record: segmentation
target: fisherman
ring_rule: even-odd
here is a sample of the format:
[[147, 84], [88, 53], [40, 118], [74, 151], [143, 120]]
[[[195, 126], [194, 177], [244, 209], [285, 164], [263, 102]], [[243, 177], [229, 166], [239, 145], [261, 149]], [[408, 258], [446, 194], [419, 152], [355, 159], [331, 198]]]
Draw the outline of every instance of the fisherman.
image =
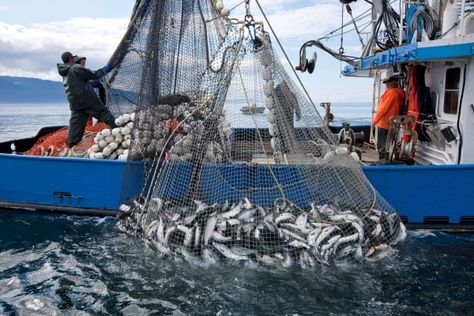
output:
[[[98, 93], [100, 101], [104, 104], [106, 104], [106, 92], [102, 81], [100, 80], [102, 79], [98, 79], [94, 80], [89, 81], [94, 89], [98, 89]], [[80, 66], [85, 67], [86, 61], [86, 57], [78, 57], [76, 63], [82, 65]]]
[[63, 81], [71, 112], [68, 136], [68, 146], [72, 147], [80, 142], [83, 136], [88, 117], [92, 116], [101, 121], [106, 123], [112, 128], [116, 128], [115, 118], [100, 100], [94, 91], [90, 81], [99, 79], [103, 77], [111, 71], [111, 67], [107, 65], [97, 71], [93, 71], [78, 64], [82, 57], [76, 56], [69, 52], [64, 52], [61, 56], [63, 63], [57, 65], [59, 74], [63, 77]]
[[382, 81], [386, 84], [386, 89], [380, 100], [377, 110], [373, 120], [374, 125], [377, 127], [377, 142], [376, 146], [379, 153], [379, 159], [386, 159], [386, 141], [390, 126], [389, 120], [393, 115], [400, 115], [405, 96], [405, 93], [403, 89], [399, 88], [398, 84], [399, 78], [396, 76], [391, 76]]

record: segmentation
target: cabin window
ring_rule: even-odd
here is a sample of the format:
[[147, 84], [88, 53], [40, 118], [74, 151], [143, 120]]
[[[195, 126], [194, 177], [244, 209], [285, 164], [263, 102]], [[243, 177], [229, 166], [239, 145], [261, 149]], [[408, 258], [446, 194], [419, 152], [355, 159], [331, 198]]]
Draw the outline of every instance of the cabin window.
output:
[[446, 71], [445, 81], [444, 102], [444, 112], [448, 114], [455, 114], [457, 113], [459, 97], [460, 93], [460, 86], [461, 68], [447, 68]]

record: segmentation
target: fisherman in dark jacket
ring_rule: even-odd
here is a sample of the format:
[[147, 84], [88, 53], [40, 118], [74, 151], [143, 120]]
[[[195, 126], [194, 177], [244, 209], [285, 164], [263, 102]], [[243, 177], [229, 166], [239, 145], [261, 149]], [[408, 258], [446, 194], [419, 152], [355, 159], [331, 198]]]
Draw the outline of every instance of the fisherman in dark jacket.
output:
[[99, 79], [105, 76], [111, 69], [108, 65], [96, 71], [93, 71], [76, 63], [78, 57], [73, 55], [69, 52], [65, 52], [61, 56], [63, 63], [57, 65], [59, 74], [63, 77], [63, 81], [71, 112], [68, 136], [68, 146], [71, 147], [77, 144], [81, 141], [84, 132], [88, 117], [92, 116], [101, 121], [106, 123], [112, 128], [116, 128], [115, 118], [102, 102], [94, 91], [90, 81]]

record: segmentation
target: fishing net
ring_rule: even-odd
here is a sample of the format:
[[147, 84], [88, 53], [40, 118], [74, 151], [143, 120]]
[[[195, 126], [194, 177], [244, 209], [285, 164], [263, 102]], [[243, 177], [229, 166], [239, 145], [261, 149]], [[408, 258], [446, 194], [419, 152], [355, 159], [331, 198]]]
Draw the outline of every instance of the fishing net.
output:
[[380, 258], [406, 237], [406, 229], [397, 214], [371, 186], [347, 146], [339, 145], [310, 100], [299, 90], [282, 65], [263, 26], [249, 15], [243, 20], [229, 19], [220, 2], [167, 0], [163, 1], [138, 1], [126, 38], [112, 59], [116, 67], [110, 76], [109, 105], [121, 114], [134, 112], [128, 160], [141, 160], [145, 162], [145, 181], [141, 194], [129, 205], [121, 205], [118, 226], [120, 230], [143, 239], [162, 256], [207, 263], [223, 262], [278, 267], [313, 267], [319, 263], [330, 264], [339, 262]]
[[92, 116], [91, 118], [89, 118], [85, 127], [85, 131], [81, 141], [70, 149], [68, 146], [68, 127], [65, 127], [41, 137], [35, 143], [29, 150], [24, 153], [26, 155], [42, 156], [61, 157], [85, 157], [89, 155], [89, 149], [93, 146], [95, 137], [102, 130], [109, 128], [107, 124], [100, 122], [93, 124]]

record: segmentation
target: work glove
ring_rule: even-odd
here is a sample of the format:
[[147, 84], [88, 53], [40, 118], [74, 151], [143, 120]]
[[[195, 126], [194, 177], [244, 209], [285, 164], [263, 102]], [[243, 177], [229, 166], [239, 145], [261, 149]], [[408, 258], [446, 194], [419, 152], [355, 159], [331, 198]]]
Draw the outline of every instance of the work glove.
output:
[[102, 66], [102, 70], [106, 73], [104, 74], [108, 74], [113, 68], [111, 68], [108, 64], [103, 67]]

